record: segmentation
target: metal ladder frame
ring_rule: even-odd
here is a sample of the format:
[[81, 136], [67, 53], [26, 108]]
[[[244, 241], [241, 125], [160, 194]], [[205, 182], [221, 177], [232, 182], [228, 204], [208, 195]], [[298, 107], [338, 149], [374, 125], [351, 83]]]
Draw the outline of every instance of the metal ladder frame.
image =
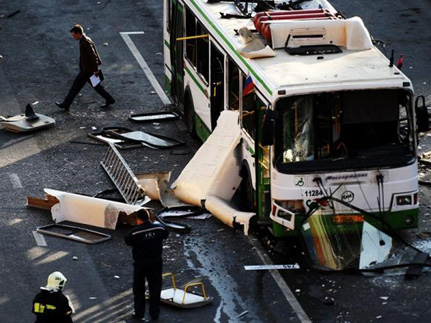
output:
[[103, 159], [100, 163], [110, 178], [117, 188], [127, 204], [136, 205], [143, 204], [145, 196], [145, 191], [139, 183], [137, 178], [127, 163], [113, 144], [109, 142], [109, 147]]

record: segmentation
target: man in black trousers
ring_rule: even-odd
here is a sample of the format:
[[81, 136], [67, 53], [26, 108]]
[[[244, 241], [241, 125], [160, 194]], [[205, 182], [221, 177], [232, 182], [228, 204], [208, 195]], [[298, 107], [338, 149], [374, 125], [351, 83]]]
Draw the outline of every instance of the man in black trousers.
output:
[[[94, 76], [98, 77], [102, 80], [102, 74], [99, 67], [102, 63], [94, 42], [89, 37], [85, 35], [83, 27], [80, 25], [76, 25], [70, 30], [72, 37], [80, 43], [80, 61], [79, 65], [80, 69], [79, 73], [76, 77], [70, 90], [63, 102], [55, 102], [58, 107], [68, 111], [73, 101], [76, 96], [88, 81], [91, 85], [90, 77]], [[99, 82], [94, 88], [98, 94], [102, 96], [105, 100], [105, 104], [100, 107], [104, 108], [108, 108], [111, 104], [115, 103], [115, 99], [108, 93]]]
[[149, 312], [152, 319], [157, 320], [160, 313], [160, 298], [162, 282], [162, 260], [163, 240], [167, 238], [169, 234], [167, 230], [162, 226], [151, 222], [147, 211], [141, 208], [137, 213], [138, 218], [144, 222], [130, 231], [124, 237], [126, 244], [132, 247], [132, 251], [134, 263], [134, 279], [133, 283], [134, 303], [135, 312], [134, 316], [137, 320], [144, 321], [148, 321], [145, 317], [145, 278], [147, 279], [149, 287], [150, 297]]

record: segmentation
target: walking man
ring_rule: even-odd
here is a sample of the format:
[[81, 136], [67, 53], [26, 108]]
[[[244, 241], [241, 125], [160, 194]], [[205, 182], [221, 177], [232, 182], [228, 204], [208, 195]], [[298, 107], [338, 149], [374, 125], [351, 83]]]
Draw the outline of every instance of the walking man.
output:
[[[80, 70], [74, 81], [72, 86], [63, 102], [55, 102], [58, 107], [68, 111], [72, 103], [77, 94], [81, 91], [81, 90], [87, 81], [91, 84], [90, 77], [95, 76], [100, 78], [100, 82], [103, 78], [99, 67], [102, 63], [94, 42], [84, 32], [82, 25], [75, 25], [70, 31], [75, 40], [79, 41], [80, 51], [80, 62], [79, 64]], [[108, 93], [99, 82], [94, 88], [98, 94], [102, 96], [105, 100], [105, 104], [100, 107], [104, 108], [108, 108], [111, 104], [115, 103], [115, 99]]]
[[167, 238], [169, 233], [163, 226], [151, 222], [147, 211], [141, 208], [137, 213], [138, 218], [144, 222], [130, 231], [124, 237], [126, 244], [132, 247], [132, 252], [134, 263], [134, 278], [133, 282], [134, 304], [135, 311], [134, 316], [137, 320], [144, 321], [148, 321], [145, 317], [145, 278], [147, 279], [149, 287], [150, 298], [149, 311], [150, 315], [153, 320], [157, 320], [160, 312], [160, 298], [162, 282], [162, 253], [163, 239]]
[[37, 317], [35, 323], [73, 323], [71, 316], [74, 311], [74, 309], [68, 297], [62, 293], [64, 287], [67, 280], [62, 273], [57, 271], [48, 276], [46, 287], [40, 287], [40, 292], [35, 297], [33, 301], [33, 307], [32, 311]]

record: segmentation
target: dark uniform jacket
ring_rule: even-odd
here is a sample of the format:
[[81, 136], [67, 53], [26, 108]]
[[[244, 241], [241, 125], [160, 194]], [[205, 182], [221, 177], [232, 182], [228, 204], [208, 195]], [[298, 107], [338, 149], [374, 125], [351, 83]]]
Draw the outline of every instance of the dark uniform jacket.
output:
[[69, 323], [73, 322], [71, 317], [72, 311], [71, 305], [69, 304], [69, 300], [61, 291], [53, 292], [46, 289], [42, 287], [40, 292], [36, 295], [33, 301], [33, 307], [32, 312], [37, 316], [36, 323]]
[[99, 70], [99, 67], [102, 63], [94, 42], [90, 38], [85, 35], [84, 34], [80, 40], [80, 70], [85, 73], [91, 75]]
[[167, 230], [159, 224], [155, 224], [149, 221], [145, 221], [144, 223], [134, 228], [125, 235], [125, 241], [127, 245], [132, 246], [132, 251], [134, 262], [143, 264], [162, 263], [162, 257], [163, 239], [167, 238], [169, 234]]

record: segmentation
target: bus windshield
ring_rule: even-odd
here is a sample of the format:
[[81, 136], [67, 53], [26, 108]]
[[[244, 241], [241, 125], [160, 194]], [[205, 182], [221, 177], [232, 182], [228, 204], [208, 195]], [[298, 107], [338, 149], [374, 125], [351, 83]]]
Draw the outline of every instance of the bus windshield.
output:
[[412, 163], [415, 159], [414, 133], [410, 93], [402, 90], [379, 90], [343, 91], [282, 98], [276, 102], [276, 112], [275, 165], [280, 172], [293, 173], [300, 173], [304, 171], [316, 171], [336, 169], [353, 169], [375, 167], [396, 167]]

